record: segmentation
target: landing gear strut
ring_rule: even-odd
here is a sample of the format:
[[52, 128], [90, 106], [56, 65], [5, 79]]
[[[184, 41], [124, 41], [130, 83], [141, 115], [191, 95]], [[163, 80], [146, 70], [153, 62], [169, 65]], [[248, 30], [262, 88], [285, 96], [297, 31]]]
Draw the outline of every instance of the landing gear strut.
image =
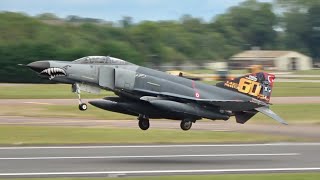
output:
[[138, 123], [141, 130], [146, 130], [150, 127], [149, 118], [147, 116], [143, 115], [139, 115], [138, 119], [139, 121], [139, 123]]
[[180, 125], [181, 129], [185, 131], [189, 130], [192, 126], [192, 124], [193, 122], [189, 120], [182, 120]]
[[79, 85], [76, 83], [72, 85], [72, 88], [73, 92], [77, 93], [78, 97], [79, 107], [78, 105], [79, 109], [79, 110], [83, 111], [87, 110], [87, 104], [82, 102], [80, 93], [81, 93]]

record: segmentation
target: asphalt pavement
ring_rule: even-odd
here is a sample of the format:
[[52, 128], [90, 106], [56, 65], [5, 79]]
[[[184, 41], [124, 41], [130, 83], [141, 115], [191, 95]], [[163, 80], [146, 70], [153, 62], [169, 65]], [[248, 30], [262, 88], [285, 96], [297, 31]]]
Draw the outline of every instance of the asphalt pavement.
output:
[[22, 147], [0, 147], [0, 178], [17, 177], [93, 177], [138, 176], [163, 175], [182, 174], [180, 175], [197, 174], [234, 173], [255, 173], [292, 172], [307, 172], [320, 171], [320, 143], [277, 143], [273, 144], [215, 144], [167, 145], [163, 144], [159, 145], [142, 145], [98, 146], [76, 146]]

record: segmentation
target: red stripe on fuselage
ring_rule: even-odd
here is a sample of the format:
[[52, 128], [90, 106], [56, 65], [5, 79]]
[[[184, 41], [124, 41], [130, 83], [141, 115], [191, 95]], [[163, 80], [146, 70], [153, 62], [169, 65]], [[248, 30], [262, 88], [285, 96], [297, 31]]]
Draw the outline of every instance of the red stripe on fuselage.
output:
[[192, 81], [192, 87], [194, 90], [195, 95], [194, 93], [194, 95], [196, 98], [200, 98], [200, 94], [196, 88], [195, 81]]

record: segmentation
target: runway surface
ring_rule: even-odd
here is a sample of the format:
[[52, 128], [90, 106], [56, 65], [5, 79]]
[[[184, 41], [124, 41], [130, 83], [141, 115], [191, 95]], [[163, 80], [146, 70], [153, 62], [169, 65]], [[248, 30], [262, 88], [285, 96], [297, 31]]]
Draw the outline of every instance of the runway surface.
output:
[[0, 147], [0, 177], [52, 177], [81, 176], [95, 176], [102, 177], [160, 175], [183, 174], [183, 175], [192, 174], [233, 173], [248, 173], [261, 172], [265, 173], [278, 172], [299, 172], [320, 171], [320, 158], [319, 153], [320, 147], [320, 143], [280, 143], [276, 144], [217, 144], [195, 145], [133, 145], [111, 146], [72, 146], [50, 147]]

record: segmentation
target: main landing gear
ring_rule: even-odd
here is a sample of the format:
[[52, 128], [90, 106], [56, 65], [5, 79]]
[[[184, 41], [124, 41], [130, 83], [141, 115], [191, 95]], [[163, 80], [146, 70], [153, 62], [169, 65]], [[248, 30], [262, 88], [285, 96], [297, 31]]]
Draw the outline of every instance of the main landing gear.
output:
[[182, 120], [180, 124], [181, 129], [185, 131], [189, 130], [192, 126], [192, 122], [193, 123], [191, 120], [184, 119], [186, 120]]
[[82, 102], [80, 93], [81, 93], [79, 85], [76, 83], [72, 85], [72, 91], [76, 93], [77, 93], [78, 97], [79, 107], [78, 105], [79, 109], [79, 110], [83, 111], [87, 110], [88, 106], [87, 108], [87, 104]]
[[139, 118], [138, 116], [139, 123], [138, 123], [141, 130], [145, 130], [149, 129], [150, 125], [149, 118], [147, 116], [143, 115], [139, 115]]
[[[141, 130], [145, 130], [149, 129], [150, 125], [149, 119], [148, 116], [144, 115], [142, 115], [140, 114], [138, 118], [139, 122], [138, 124]], [[186, 131], [190, 129], [191, 129], [192, 125], [195, 121], [196, 120], [189, 119], [185, 119], [181, 121], [180, 126], [182, 130]]]

